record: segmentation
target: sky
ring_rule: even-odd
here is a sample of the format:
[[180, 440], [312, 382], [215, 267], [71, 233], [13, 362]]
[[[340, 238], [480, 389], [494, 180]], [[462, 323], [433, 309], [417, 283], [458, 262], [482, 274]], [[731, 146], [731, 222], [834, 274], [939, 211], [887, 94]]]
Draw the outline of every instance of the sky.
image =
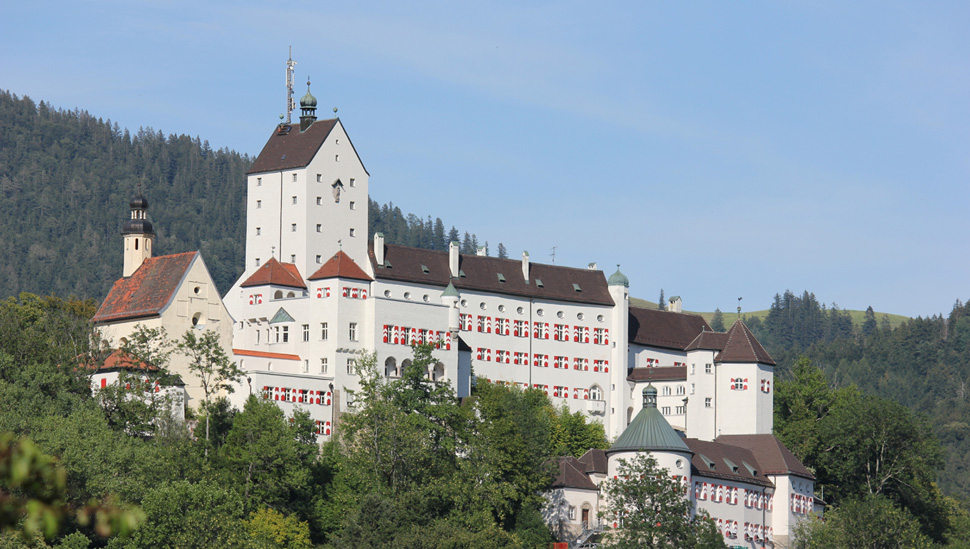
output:
[[[775, 293], [811, 291], [827, 305], [919, 316], [948, 313], [956, 300], [970, 300], [970, 32], [970, 2], [545, 2], [203, 1], [37, 0], [0, 6], [0, 88], [66, 109], [79, 108], [135, 131], [142, 127], [207, 139], [211, 145], [257, 156], [285, 108], [285, 65], [291, 45], [296, 67], [296, 99], [304, 95], [308, 78], [324, 118], [337, 111], [370, 175], [371, 198], [423, 217], [430, 215], [488, 242], [493, 256], [500, 241], [514, 259], [527, 249], [532, 261], [582, 267], [593, 261], [609, 276], [618, 265], [631, 281], [631, 296], [656, 301], [661, 293], [681, 296], [686, 310], [725, 311], [768, 309]], [[164, 223], [164, 212], [152, 211], [157, 223]]]

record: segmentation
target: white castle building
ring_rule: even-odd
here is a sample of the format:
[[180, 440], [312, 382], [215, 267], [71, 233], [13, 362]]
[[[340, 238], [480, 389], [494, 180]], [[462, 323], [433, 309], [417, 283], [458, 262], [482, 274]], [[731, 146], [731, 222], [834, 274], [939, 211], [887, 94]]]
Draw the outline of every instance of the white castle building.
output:
[[[532, 263], [528, 253], [514, 260], [459, 253], [457, 242], [444, 252], [388, 244], [380, 233], [368, 238], [369, 176], [340, 119], [316, 120], [316, 100], [308, 91], [301, 101], [301, 123], [277, 125], [247, 175], [246, 263], [244, 273], [220, 302], [200, 257], [151, 256], [150, 224], [144, 234], [126, 225], [126, 269], [95, 319], [116, 336], [136, 320], [181, 328], [200, 324], [224, 332], [231, 323], [231, 350], [247, 378], [231, 398], [238, 407], [252, 393], [276, 401], [286, 414], [308, 409], [323, 440], [331, 436], [360, 382], [354, 368], [364, 353], [374, 352], [385, 376], [395, 379], [410, 362], [412, 343], [435, 344], [428, 378], [451, 386], [459, 397], [468, 395], [476, 379], [542, 389], [552, 401], [602, 423], [614, 448], [563, 460], [549, 521], [574, 537], [593, 526], [601, 505], [598, 484], [616, 471], [615, 458], [635, 452], [655, 452], [673, 473], [684, 477], [698, 506], [714, 515], [727, 538], [749, 547], [784, 541], [797, 516], [815, 510], [813, 477], [772, 434], [773, 361], [740, 319], [725, 333], [713, 332], [702, 317], [681, 312], [678, 297], [666, 312], [629, 306], [629, 279], [618, 269], [608, 277], [601, 270]], [[156, 281], [166, 282], [166, 296], [143, 297], [146, 307], [130, 297], [153, 294]], [[649, 404], [640, 405], [649, 386]]]

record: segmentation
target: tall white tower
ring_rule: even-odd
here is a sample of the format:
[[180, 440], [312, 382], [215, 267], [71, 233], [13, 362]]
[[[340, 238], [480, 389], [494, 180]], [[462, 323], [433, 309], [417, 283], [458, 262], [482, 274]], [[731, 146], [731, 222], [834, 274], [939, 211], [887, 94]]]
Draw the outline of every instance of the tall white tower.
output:
[[151, 222], [147, 218], [148, 202], [140, 193], [130, 201], [131, 215], [122, 228], [122, 233], [124, 240], [124, 258], [123, 277], [129, 277], [141, 266], [144, 261], [152, 256], [152, 245], [155, 236]]
[[616, 436], [626, 428], [627, 386], [627, 368], [629, 337], [629, 280], [619, 269], [617, 264], [617, 270], [608, 279], [608, 288], [614, 303], [612, 323], [611, 352], [611, 369], [610, 374], [612, 386], [610, 392], [610, 423], [607, 432], [608, 436]]

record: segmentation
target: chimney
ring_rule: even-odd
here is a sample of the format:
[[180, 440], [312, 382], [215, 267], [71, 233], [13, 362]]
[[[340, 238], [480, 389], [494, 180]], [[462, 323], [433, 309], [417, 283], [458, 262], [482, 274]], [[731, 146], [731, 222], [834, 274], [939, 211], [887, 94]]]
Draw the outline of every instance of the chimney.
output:
[[385, 252], [384, 243], [384, 237], [383, 233], [378, 232], [374, 234], [374, 244], [373, 242], [374, 255], [376, 262], [379, 267], [384, 267], [384, 256]]
[[674, 312], [678, 313], [682, 312], [682, 299], [678, 296], [674, 296], [669, 299], [669, 305], [667, 309], [670, 312]]
[[456, 240], [449, 243], [449, 261], [450, 273], [452, 278], [459, 278], [459, 244]]
[[487, 256], [487, 248], [484, 246], [478, 246], [477, 248], [476, 255], [479, 256]]
[[588, 265], [588, 270], [598, 270], [598, 266], [596, 262], [590, 262]]
[[530, 259], [529, 255], [527, 251], [523, 251], [522, 258], [522, 270], [523, 276], [525, 281], [529, 281], [530, 277], [529, 278], [530, 266]]

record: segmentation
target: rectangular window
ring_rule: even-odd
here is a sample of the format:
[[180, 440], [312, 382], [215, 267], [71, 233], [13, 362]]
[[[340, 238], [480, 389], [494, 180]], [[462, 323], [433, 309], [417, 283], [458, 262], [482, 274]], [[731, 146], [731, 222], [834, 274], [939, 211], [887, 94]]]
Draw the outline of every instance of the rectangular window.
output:
[[274, 328], [275, 338], [275, 342], [278, 343], [280, 342], [280, 328], [281, 327], [277, 326]]
[[298, 203], [297, 196], [292, 196], [292, 204], [296, 205]]
[[354, 237], [356, 232], [355, 229], [356, 228], [350, 228], [349, 231], [349, 235], [350, 237]]
[[304, 360], [302, 372], [304, 373], [308, 373], [309, 369], [308, 364], [309, 361], [308, 360]]
[[258, 267], [260, 266], [260, 258], [255, 258], [255, 266]]
[[292, 176], [293, 183], [297, 181], [297, 173], [293, 173]]
[[695, 383], [691, 383], [690, 390], [690, 394], [695, 394], [695, 388], [696, 384]]
[[349, 186], [351, 187], [355, 187], [355, 178], [350, 178], [349, 182]]
[[705, 373], [707, 374], [711, 374], [712, 372], [712, 364], [708, 364], [705, 364]]
[[256, 236], [262, 235], [261, 234], [261, 227], [256, 227]]
[[255, 343], [258, 345], [260, 342], [260, 330], [257, 328], [256, 332], [255, 330], [256, 339]]
[[352, 321], [349, 325], [349, 337], [350, 341], [357, 341], [357, 323], [353, 322]]
[[304, 342], [308, 342], [310, 337], [310, 333], [309, 326], [308, 324], [304, 324], [303, 326], [302, 324], [302, 332], [303, 340]]
[[262, 184], [262, 182], [261, 177], [258, 177], [257, 180], [257, 186], [261, 186]]
[[283, 326], [282, 329], [282, 342], [287, 344], [288, 340], [288, 326]]
[[262, 202], [261, 200], [257, 200], [256, 203], [256, 208], [259, 209], [261, 208]]
[[318, 197], [320, 196], [316, 197], [316, 204], [318, 205], [322, 205], [322, 197]]
[[347, 373], [353, 375], [356, 373], [356, 359], [347, 359]]
[[316, 181], [318, 182], [322, 182], [322, 174], [318, 174], [320, 173], [316, 174]]
[[671, 409], [669, 406], [665, 406], [661, 408], [661, 413], [666, 416], [670, 415]]
[[291, 224], [291, 232], [297, 232], [297, 225], [298, 224], [295, 223]]
[[686, 407], [684, 406], [676, 406], [676, 414], [679, 415], [684, 415]]
[[322, 224], [316, 224], [316, 232], [320, 233], [321, 231], [322, 233]]
[[290, 259], [290, 263], [295, 263], [296, 261], [296, 256], [295, 254], [291, 254]]
[[323, 374], [327, 374], [328, 372], [328, 359], [326, 358], [321, 358], [320, 361], [320, 373]]
[[712, 400], [710, 397], [706, 397], [704, 402], [705, 404], [705, 408], [711, 408], [712, 406]]
[[324, 322], [322, 323], [321, 324], [321, 340], [327, 340], [328, 338], [328, 323]]
[[320, 255], [316, 255], [315, 259], [317, 264], [320, 264], [322, 261], [322, 256]]
[[355, 210], [356, 208], [356, 204], [354, 201], [350, 201], [349, 204], [350, 210]]

